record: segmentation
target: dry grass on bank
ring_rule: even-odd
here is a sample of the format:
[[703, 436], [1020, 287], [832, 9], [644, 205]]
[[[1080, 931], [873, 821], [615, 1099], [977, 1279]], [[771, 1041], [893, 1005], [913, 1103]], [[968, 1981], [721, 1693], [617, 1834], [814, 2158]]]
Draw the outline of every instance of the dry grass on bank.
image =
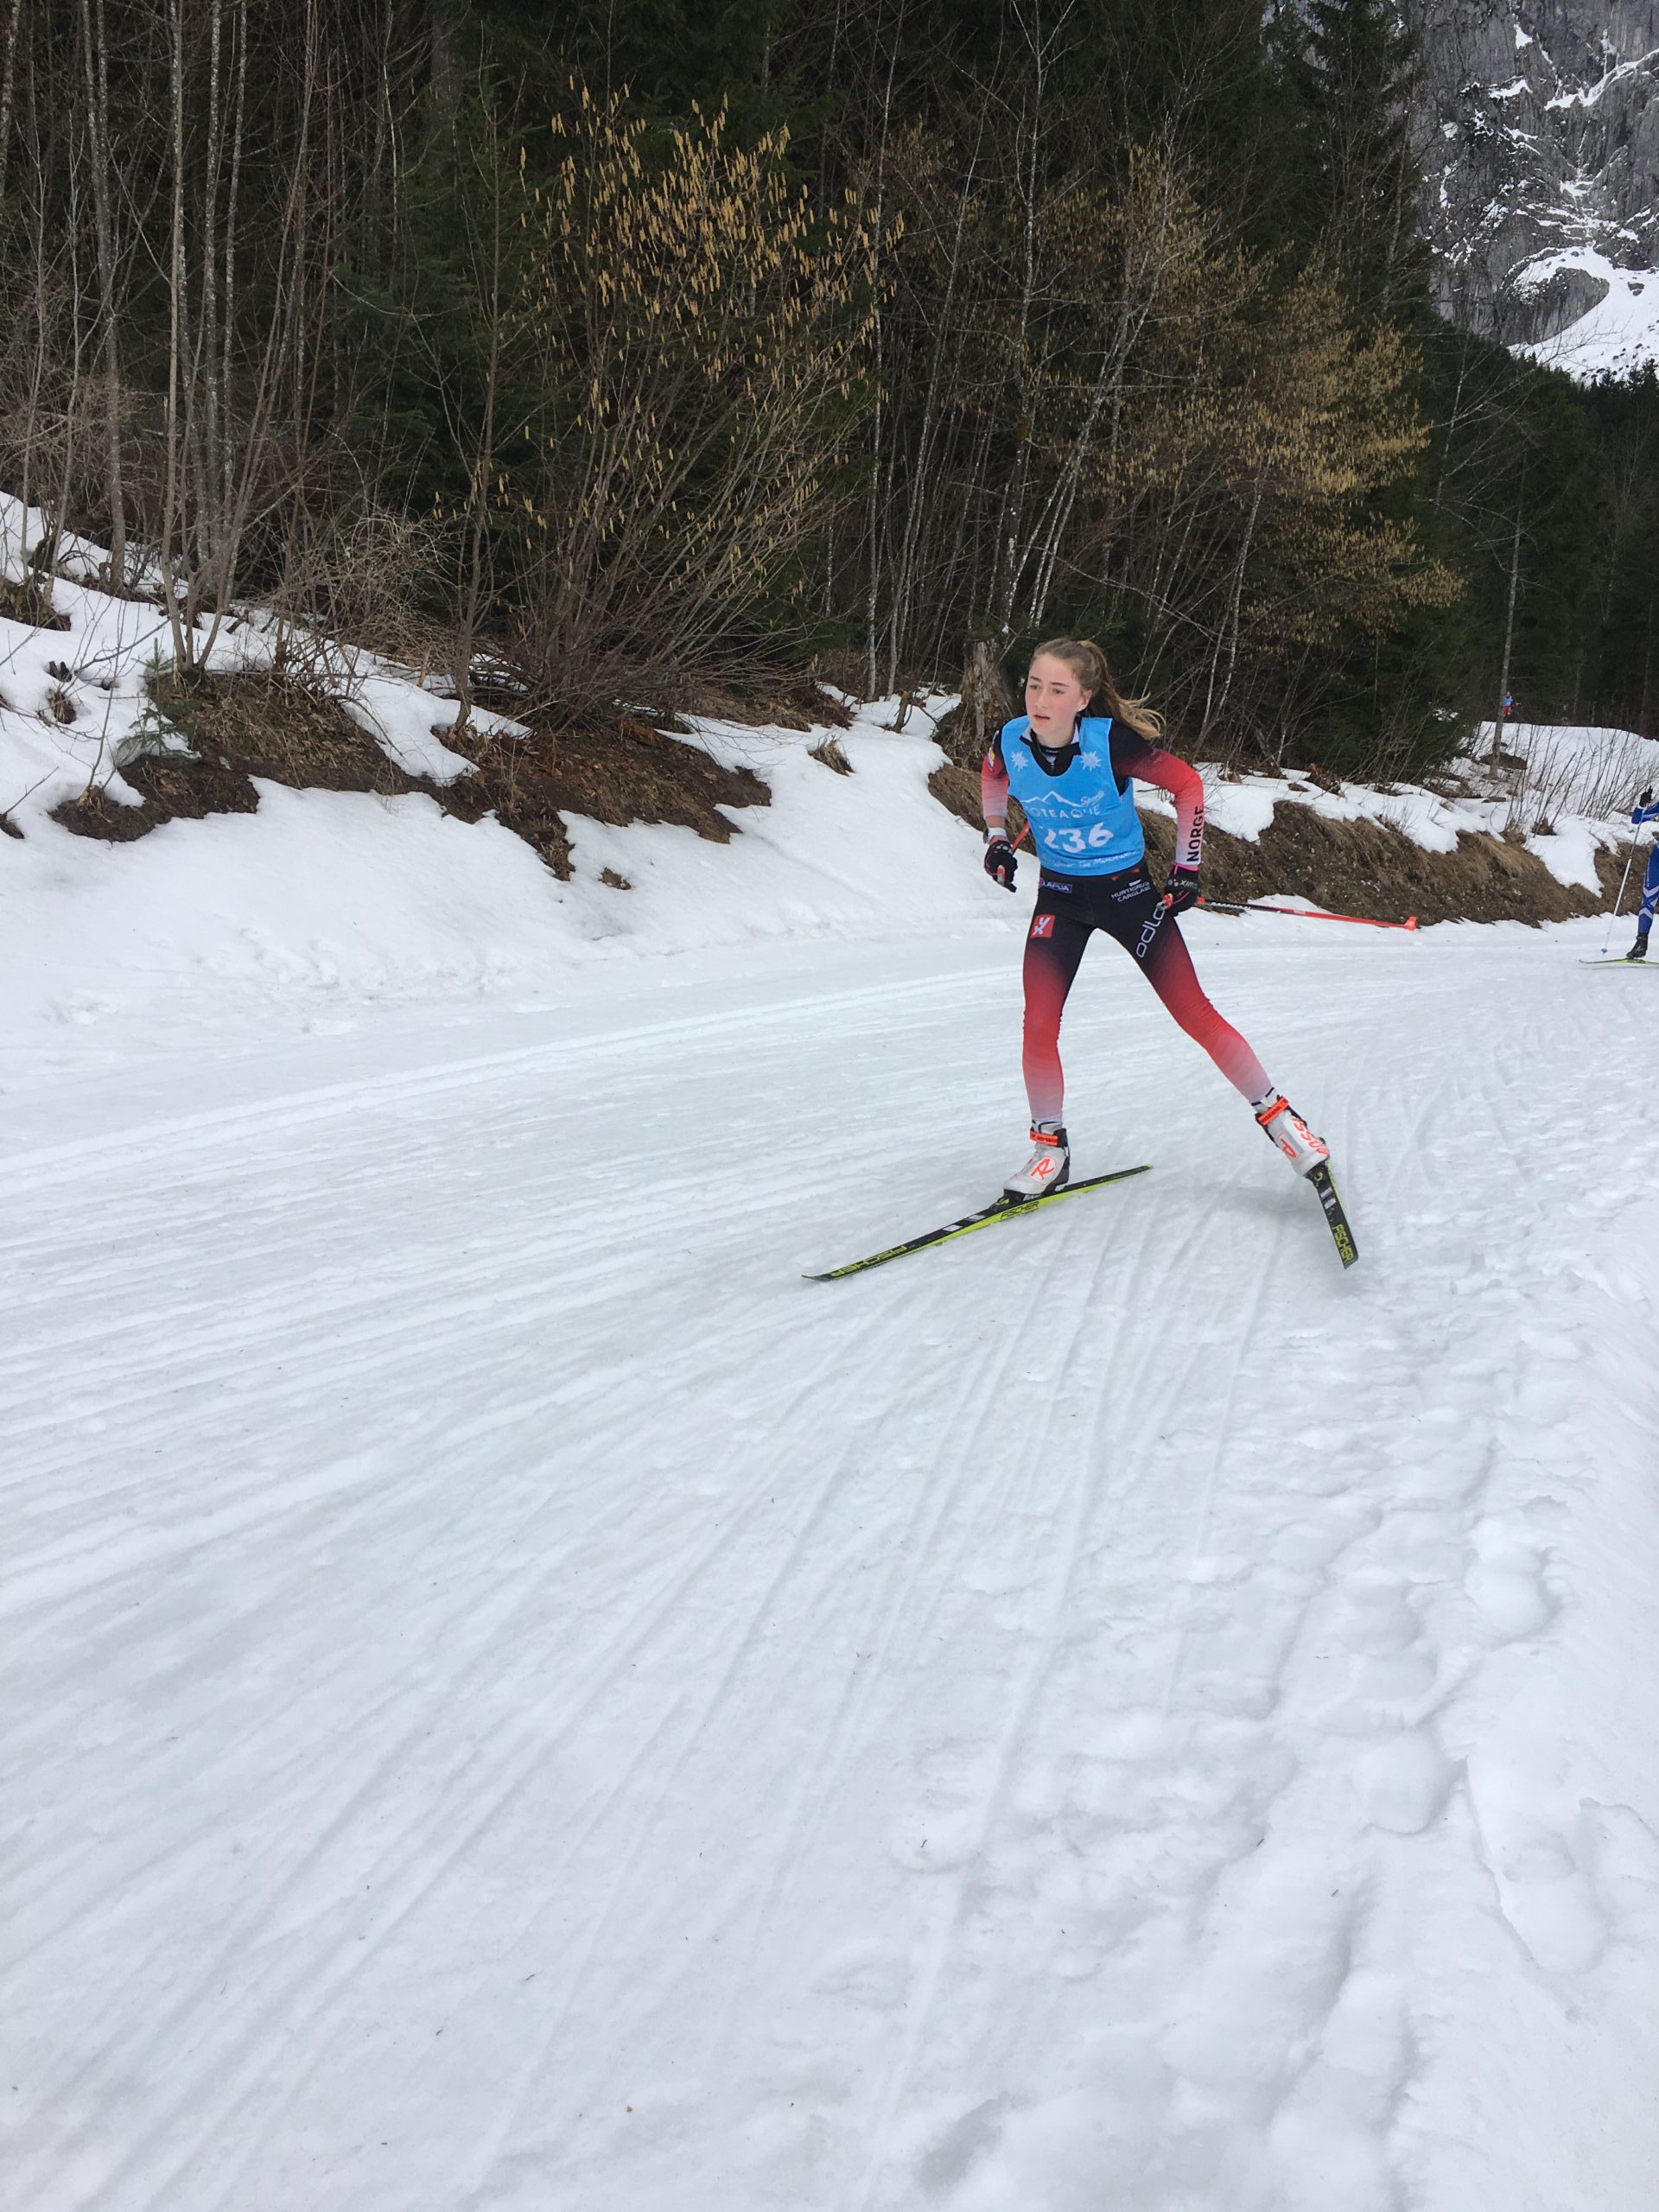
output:
[[336, 700], [277, 672], [251, 671], [157, 679], [151, 696], [164, 722], [187, 738], [194, 754], [157, 753], [129, 762], [121, 775], [144, 801], [139, 808], [118, 803], [100, 788], [57, 808], [54, 817], [76, 835], [129, 842], [167, 821], [257, 810], [257, 778], [289, 786], [395, 796], [422, 792], [455, 818], [474, 822], [490, 812], [528, 843], [561, 879], [571, 874], [566, 811], [617, 824], [638, 820], [681, 824], [716, 842], [728, 842], [734, 827], [720, 807], [765, 804], [769, 789], [748, 770], [722, 768], [700, 749], [626, 717], [607, 731], [518, 740], [439, 728], [436, 734], [474, 762], [474, 772], [448, 785], [410, 774], [394, 763]]

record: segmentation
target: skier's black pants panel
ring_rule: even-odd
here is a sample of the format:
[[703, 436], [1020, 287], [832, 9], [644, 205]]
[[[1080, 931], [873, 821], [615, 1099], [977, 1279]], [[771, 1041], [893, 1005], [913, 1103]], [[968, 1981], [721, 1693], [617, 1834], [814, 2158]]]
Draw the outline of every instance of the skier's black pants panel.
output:
[[1090, 935], [1102, 930], [1129, 952], [1178, 1024], [1207, 1052], [1230, 1082], [1252, 1102], [1264, 1096], [1270, 1085], [1248, 1042], [1219, 1015], [1200, 988], [1177, 920], [1170, 915], [1142, 866], [1103, 878], [1065, 877], [1044, 869], [1027, 943], [1024, 968], [1025, 1010], [1024, 1072], [1033, 1123], [1064, 1120], [1064, 1082], [1058, 1046], [1061, 1015]]

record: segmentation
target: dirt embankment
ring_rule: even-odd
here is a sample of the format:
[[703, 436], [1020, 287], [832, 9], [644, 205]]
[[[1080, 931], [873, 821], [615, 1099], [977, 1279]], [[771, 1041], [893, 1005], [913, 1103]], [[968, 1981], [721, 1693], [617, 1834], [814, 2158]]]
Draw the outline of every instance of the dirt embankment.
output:
[[702, 751], [635, 721], [623, 721], [605, 732], [505, 741], [474, 734], [461, 741], [442, 726], [435, 734], [474, 762], [474, 772], [446, 785], [404, 772], [335, 702], [277, 675], [249, 672], [200, 677], [187, 688], [168, 680], [156, 687], [155, 704], [167, 723], [187, 737], [197, 757], [153, 753], [125, 765], [121, 776], [143, 797], [141, 807], [118, 804], [100, 789], [57, 807], [54, 818], [74, 833], [112, 842], [130, 842], [169, 820], [257, 810], [257, 777], [293, 787], [396, 795], [424, 792], [450, 816], [472, 823], [490, 813], [531, 845], [559, 878], [571, 874], [565, 810], [614, 824], [637, 821], [683, 824], [714, 842], [728, 842], [734, 828], [719, 807], [767, 804], [771, 791], [752, 772], [724, 769]]
[[[1220, 901], [1296, 894], [1322, 907], [1390, 921], [1517, 920], [1535, 924], [1606, 911], [1617, 893], [1624, 862], [1623, 850], [1598, 855], [1601, 894], [1560, 883], [1535, 853], [1487, 833], [1461, 833], [1453, 853], [1429, 852], [1394, 828], [1371, 822], [1336, 823], [1294, 801], [1278, 804], [1271, 824], [1252, 842], [1211, 828], [1205, 835], [1205, 893]], [[1160, 870], [1168, 866], [1173, 852], [1173, 825], [1154, 817], [1147, 823], [1148, 853]]]

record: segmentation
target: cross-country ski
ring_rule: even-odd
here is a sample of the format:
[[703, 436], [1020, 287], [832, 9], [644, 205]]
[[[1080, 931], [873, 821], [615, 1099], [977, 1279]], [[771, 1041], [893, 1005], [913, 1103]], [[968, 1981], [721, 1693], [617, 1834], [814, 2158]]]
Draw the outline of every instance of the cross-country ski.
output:
[[865, 1271], [1001, 1222], [1005, 1222], [1071, 1198], [1149, 1172], [1149, 1163], [1088, 1178], [1027, 1198], [1005, 1193], [983, 1209], [858, 1260], [805, 1277], [811, 1281], [830, 1281]]

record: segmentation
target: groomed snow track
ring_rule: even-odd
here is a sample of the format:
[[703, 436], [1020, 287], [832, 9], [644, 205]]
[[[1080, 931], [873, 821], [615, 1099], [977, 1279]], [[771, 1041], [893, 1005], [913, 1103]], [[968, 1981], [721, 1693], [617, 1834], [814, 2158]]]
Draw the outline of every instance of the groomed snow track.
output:
[[1363, 1259], [1344, 1277], [1314, 1205], [1109, 947], [1087, 964], [1066, 1033], [1079, 1173], [1151, 1159], [1155, 1173], [1032, 1220], [831, 1287], [799, 1277], [982, 1201], [1020, 1147], [1014, 950], [1000, 942], [807, 949], [739, 983], [729, 961], [514, 1013], [418, 1017], [13, 1084], [4, 1098], [4, 1783], [5, 2200], [40, 2212], [1556, 2212], [1640, 2205], [1659, 2172], [1656, 1681], [1659, 982], [1580, 969], [1599, 931], [1441, 930], [1397, 941], [1265, 920], [1193, 928], [1205, 982], [1332, 1145]]

